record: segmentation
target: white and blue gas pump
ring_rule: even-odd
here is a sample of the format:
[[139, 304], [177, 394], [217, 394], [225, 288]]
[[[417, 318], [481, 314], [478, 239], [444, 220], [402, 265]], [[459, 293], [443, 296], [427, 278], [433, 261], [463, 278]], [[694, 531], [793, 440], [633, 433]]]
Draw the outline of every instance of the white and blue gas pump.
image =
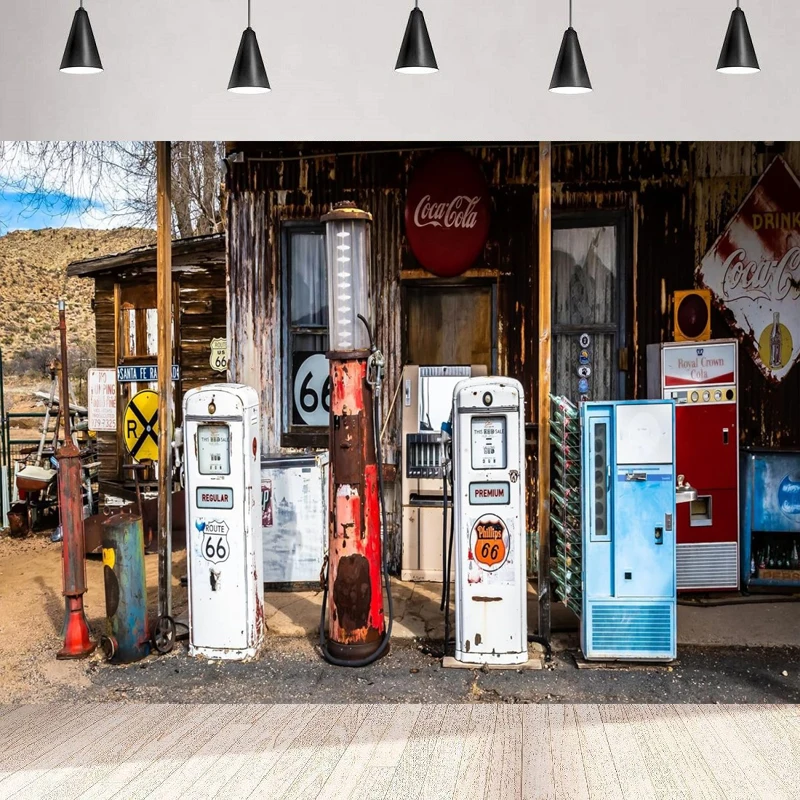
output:
[[673, 401], [584, 402], [580, 408], [582, 439], [582, 598], [581, 647], [586, 660], [627, 660], [670, 661], [676, 658], [676, 554], [675, 521], [676, 487], [674, 425], [675, 413]]

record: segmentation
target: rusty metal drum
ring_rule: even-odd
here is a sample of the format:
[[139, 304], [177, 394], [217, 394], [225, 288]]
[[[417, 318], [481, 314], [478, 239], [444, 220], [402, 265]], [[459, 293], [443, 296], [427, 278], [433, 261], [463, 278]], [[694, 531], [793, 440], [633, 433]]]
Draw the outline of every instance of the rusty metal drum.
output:
[[113, 663], [130, 663], [140, 660], [150, 653], [150, 643], [147, 618], [147, 603], [143, 529], [141, 516], [135, 514], [119, 513], [111, 516], [102, 523], [102, 550], [107, 622], [107, 634], [102, 640], [102, 645], [108, 659]]

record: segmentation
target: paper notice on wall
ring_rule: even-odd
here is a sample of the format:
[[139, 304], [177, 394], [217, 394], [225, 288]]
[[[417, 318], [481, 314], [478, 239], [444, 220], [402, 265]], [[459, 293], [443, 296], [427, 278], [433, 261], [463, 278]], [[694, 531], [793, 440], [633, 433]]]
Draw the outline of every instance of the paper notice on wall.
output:
[[115, 369], [102, 369], [94, 368], [88, 370], [88, 426], [91, 431], [116, 431], [117, 403], [117, 386]]

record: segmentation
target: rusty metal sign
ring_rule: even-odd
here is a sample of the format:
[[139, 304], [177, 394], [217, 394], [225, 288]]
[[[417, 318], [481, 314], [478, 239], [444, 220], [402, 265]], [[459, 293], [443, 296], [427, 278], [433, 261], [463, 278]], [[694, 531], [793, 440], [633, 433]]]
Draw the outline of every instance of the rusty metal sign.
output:
[[696, 269], [696, 282], [711, 291], [714, 303], [720, 309], [764, 376], [774, 384], [782, 381], [800, 357], [800, 182], [782, 157], [776, 157], [745, 199], [724, 230]]

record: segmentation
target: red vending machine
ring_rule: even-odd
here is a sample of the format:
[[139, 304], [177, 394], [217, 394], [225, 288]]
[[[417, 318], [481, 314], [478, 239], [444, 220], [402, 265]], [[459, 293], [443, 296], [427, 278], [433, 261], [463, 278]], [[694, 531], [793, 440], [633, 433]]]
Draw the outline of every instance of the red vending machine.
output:
[[678, 342], [650, 345], [647, 349], [648, 373], [648, 395], [652, 398], [673, 399], [676, 404], [676, 471], [697, 490], [697, 500], [677, 505], [676, 535], [677, 543], [677, 589], [684, 592], [697, 591], [737, 590], [739, 586], [739, 518], [737, 340]]

